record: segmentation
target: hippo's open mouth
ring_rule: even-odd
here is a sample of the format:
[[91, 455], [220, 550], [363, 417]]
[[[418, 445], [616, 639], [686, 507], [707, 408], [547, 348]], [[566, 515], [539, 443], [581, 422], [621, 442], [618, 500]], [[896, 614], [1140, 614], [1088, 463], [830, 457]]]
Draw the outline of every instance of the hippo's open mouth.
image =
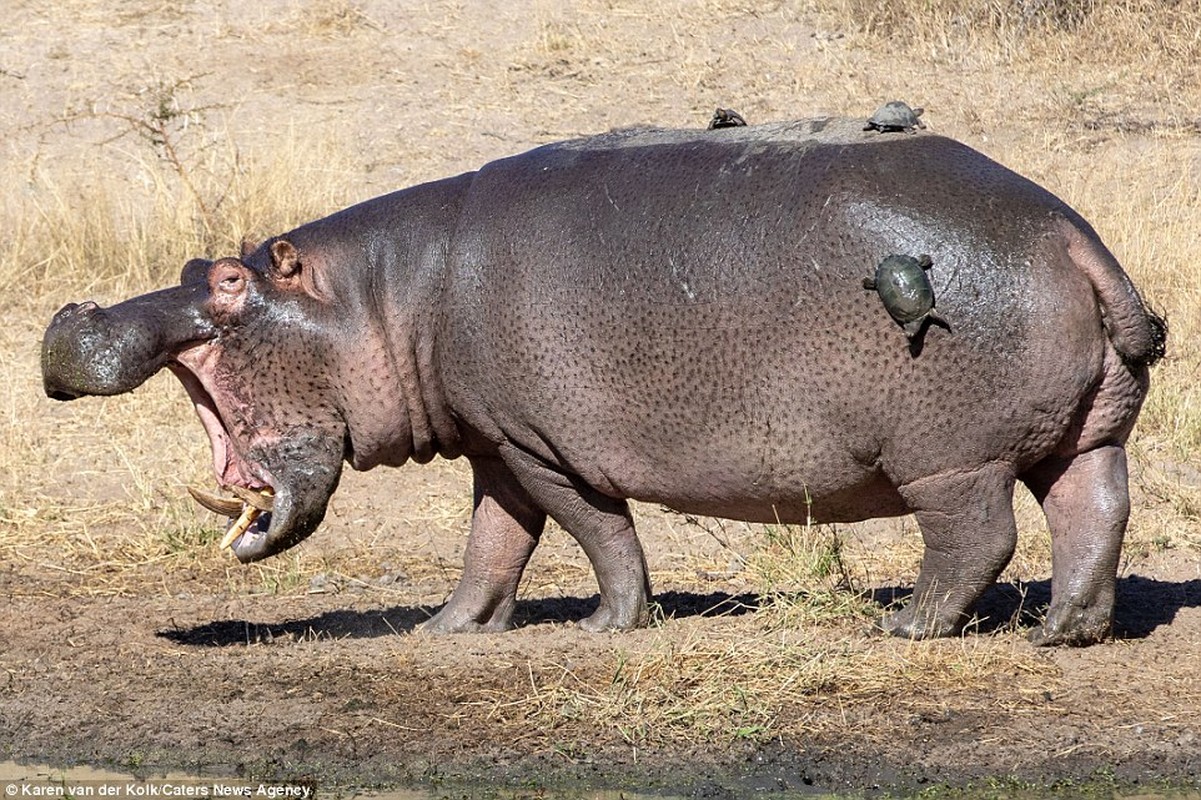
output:
[[229, 431], [211, 391], [200, 376], [203, 372], [204, 355], [193, 357], [186, 351], [167, 365], [185, 387], [210, 440], [214, 470], [220, 488], [233, 496], [226, 497], [188, 486], [189, 493], [198, 504], [213, 512], [230, 518], [230, 523], [219, 546], [223, 550], [230, 547], [236, 553], [244, 548], [235, 546], [245, 535], [252, 542], [267, 536], [271, 524], [276, 492], [271, 480], [258, 465], [253, 465], [239, 455], [233, 446]]

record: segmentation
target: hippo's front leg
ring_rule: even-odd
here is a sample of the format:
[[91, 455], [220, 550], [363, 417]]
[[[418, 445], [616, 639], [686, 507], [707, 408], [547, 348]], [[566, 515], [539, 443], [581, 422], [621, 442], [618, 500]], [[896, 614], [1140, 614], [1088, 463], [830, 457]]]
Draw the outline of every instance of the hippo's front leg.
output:
[[511, 627], [520, 577], [542, 533], [546, 516], [499, 458], [473, 459], [474, 506], [471, 529], [464, 558], [464, 571], [458, 585], [443, 608], [420, 628], [423, 632], [438, 633], [503, 631]]
[[592, 565], [598, 581], [600, 593], [599, 607], [592, 615], [580, 621], [580, 627], [589, 631], [624, 630], [645, 626], [649, 620], [650, 583], [644, 554], [636, 534], [627, 501], [601, 494], [577, 476], [563, 473], [546, 465], [523, 452], [511, 452], [510, 466], [537, 503], [544, 509], [581, 545]]

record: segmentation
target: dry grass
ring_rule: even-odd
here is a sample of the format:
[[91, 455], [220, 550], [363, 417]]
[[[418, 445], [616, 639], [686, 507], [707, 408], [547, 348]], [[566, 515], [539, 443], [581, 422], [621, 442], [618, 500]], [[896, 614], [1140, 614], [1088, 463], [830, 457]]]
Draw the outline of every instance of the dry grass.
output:
[[[132, 194], [119, 184], [83, 182], [73, 170], [60, 175], [45, 169], [26, 175], [14, 169], [4, 177], [7, 185], [28, 188], [5, 197], [4, 220], [8, 234], [0, 248], [0, 290], [9, 302], [53, 304], [61, 297], [95, 294], [121, 297], [176, 280], [185, 260], [201, 254], [237, 254], [243, 241], [255, 241], [345, 206], [350, 196], [353, 169], [334, 141], [304, 138], [295, 128], [280, 131], [268, 160], [247, 166], [227, 131], [205, 119], [214, 110], [180, 106], [179, 86], [153, 87], [146, 106], [103, 115], [115, 132], [110, 142], [123, 144], [120, 153], [143, 192]], [[36, 294], [21, 290], [37, 286]]]
[[970, 0], [902, 0], [886, 3], [869, 0], [832, 0], [818, 4], [837, 18], [850, 23], [867, 38], [906, 53], [927, 53], [936, 64], [945, 59], [979, 58], [1035, 67], [1045, 78], [1055, 73], [1055, 60], [1065, 58], [1090, 62], [1097, 53], [1116, 56], [1107, 62], [1120, 73], [1150, 78], [1156, 73], [1168, 81], [1185, 78], [1180, 63], [1195, 65], [1201, 56], [1201, 5], [1194, 0], [1168, 4], [1154, 0], [992, 0], [983, 3]]
[[[536, 733], [535, 738], [563, 743], [569, 758], [572, 740], [587, 740], [594, 729], [616, 730], [632, 748], [692, 741], [722, 747], [737, 739], [799, 738], [837, 731], [866, 739], [888, 734], [877, 727], [880, 713], [903, 725], [946, 718], [948, 707], [965, 716], [1018, 712], [1024, 705], [1036, 705], [1059, 684], [1057, 669], [1009, 640], [975, 637], [931, 643], [866, 638], [837, 631], [794, 631], [731, 623], [693, 631], [688, 637], [650, 635], [631, 645], [620, 645], [601, 663], [531, 663], [523, 688], [484, 692], [466, 703], [484, 709], [490, 720]], [[997, 675], [1005, 675], [1014, 690], [1002, 697], [995, 691]]]
[[843, 534], [836, 525], [785, 525], [763, 527], [765, 543], [750, 559], [750, 568], [765, 599], [767, 616], [774, 617], [771, 624], [792, 628], [805, 628], [817, 625], [844, 625], [853, 620], [865, 621], [880, 614], [879, 608], [864, 595], [868, 587], [861, 571], [865, 554], [848, 547]]
[[[1201, 284], [1201, 143], [1193, 127], [1201, 112], [1201, 8], [1198, 3], [923, 0], [822, 2], [808, 8], [727, 0], [671, 3], [663, 10], [612, 0], [566, 11], [543, 8], [511, 49], [455, 38], [421, 62], [447, 88], [422, 96], [419, 80], [377, 68], [365, 93], [396, 92], [430, 100], [409, 117], [380, 124], [369, 103], [357, 125], [377, 125], [367, 146], [395, 156], [397, 175], [426, 178], [544, 139], [637, 122], [701, 125], [715, 105], [733, 105], [754, 121], [825, 112], [860, 113], [894, 94], [923, 102], [934, 129], [960, 137], [1051, 188], [1090, 219], [1172, 327], [1169, 356], [1159, 367], [1131, 450], [1136, 501], [1127, 556], [1136, 559], [1163, 548], [1201, 548], [1200, 334], [1196, 312]], [[36, 365], [39, 331], [58, 304], [89, 295], [104, 303], [172, 281], [188, 257], [236, 252], [243, 239], [258, 239], [357, 200], [378, 155], [361, 150], [337, 115], [299, 117], [306, 109], [272, 108], [258, 127], [241, 125], [236, 99], [203, 94], [208, 77], [179, 71], [170, 79], [148, 80], [93, 107], [74, 105], [37, 136], [61, 135], [65, 127], [93, 132], [73, 159], [5, 161], [0, 179], [0, 307], [3, 311], [0, 416], [0, 559], [18, 569], [24, 592], [172, 593], [191, 585], [233, 592], [302, 590], [317, 572], [358, 576], [386, 557], [403, 560], [403, 546], [366, 541], [333, 558], [304, 551], [247, 570], [213, 558], [214, 525], [183, 500], [182, 484], [206, 480], [208, 454], [182, 392], [164, 377], [129, 397], [60, 406], [41, 399]], [[943, 688], [963, 706], [989, 710], [988, 684], [1009, 674], [1034, 693], [1054, 671], [1007, 635], [917, 645], [854, 637], [870, 609], [854, 591], [878, 581], [912, 580], [921, 544], [911, 525], [902, 535], [860, 541], [839, 529], [769, 529], [739, 555], [756, 589], [776, 599], [748, 630], [621, 651], [599, 670], [548, 664], [531, 670], [528, 689], [479, 700], [496, 713], [552, 725], [615, 726], [632, 743], [704, 733], [720, 738], [797, 733], [845, 723], [858, 707], [895, 702], [900, 713], [926, 713], [921, 695], [898, 699], [897, 683]], [[403, 25], [354, 3], [302, 4], [284, 25], [254, 31], [255, 47], [284, 56], [298, 38], [345, 75], [371, 61], [342, 65], [335, 49], [365, 30], [378, 37]], [[1049, 575], [1049, 549], [1038, 510], [1024, 495], [1018, 501], [1023, 543], [1005, 579], [1030, 579]], [[411, 515], [422, 525], [462, 525], [463, 508], [439, 509], [413, 496]], [[419, 23], [438, 46], [465, 7], [446, 2]], [[412, 556], [404, 567], [422, 578], [453, 582], [452, 556], [430, 567]], [[233, 38], [252, 35], [226, 20], [219, 28]]]
[[349, 36], [361, 30], [368, 29], [379, 31], [382, 26], [357, 4], [344, 0], [335, 0], [328, 2], [311, 2], [298, 9], [289, 19], [279, 25], [280, 30], [293, 34], [298, 32], [307, 37], [337, 38]]

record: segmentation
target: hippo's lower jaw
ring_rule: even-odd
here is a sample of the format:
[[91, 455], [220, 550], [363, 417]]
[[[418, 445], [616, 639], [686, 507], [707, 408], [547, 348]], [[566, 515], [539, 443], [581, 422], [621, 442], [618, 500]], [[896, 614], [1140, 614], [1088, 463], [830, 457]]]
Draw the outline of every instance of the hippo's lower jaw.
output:
[[313, 532], [323, 519], [328, 501], [336, 488], [341, 472], [342, 446], [340, 438], [310, 432], [260, 439], [243, 455], [233, 444], [233, 438], [220, 410], [223, 404], [214, 396], [205, 354], [186, 351], [179, 354], [168, 366], [184, 386], [210, 439], [214, 471], [218, 485], [242, 499], [222, 501], [231, 505], [219, 508], [191, 493], [204, 507], [233, 518], [221, 544], [221, 550], [228, 546], [242, 564], [262, 560], [294, 546]]
[[279, 477], [274, 481], [275, 495], [272, 512], [264, 512], [251, 522], [230, 544], [231, 550], [241, 563], [261, 560], [291, 548], [309, 536], [322, 522], [330, 498], [336, 489], [341, 475], [341, 443], [325, 437], [307, 436], [282, 442], [279, 449], [265, 455]]

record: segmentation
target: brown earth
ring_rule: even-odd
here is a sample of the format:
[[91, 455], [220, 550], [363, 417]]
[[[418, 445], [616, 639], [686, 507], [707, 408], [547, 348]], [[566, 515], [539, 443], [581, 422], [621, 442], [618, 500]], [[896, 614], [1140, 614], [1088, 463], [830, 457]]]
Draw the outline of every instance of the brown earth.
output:
[[[356, 784], [491, 785], [516, 792], [583, 779], [590, 785], [656, 787], [713, 798], [764, 790], [910, 788], [975, 781], [1201, 783], [1201, 573], [1197, 460], [1146, 436], [1134, 450], [1135, 515], [1121, 575], [1115, 640], [1089, 649], [1034, 650], [1022, 635], [1049, 600], [1049, 548], [1029, 498], [1020, 498], [1023, 548], [963, 639], [915, 644], [865, 635], [865, 619], [911, 586], [921, 543], [910, 520], [820, 530], [800, 546], [760, 527], [689, 519], [654, 507], [636, 509], [662, 614], [647, 631], [589, 636], [572, 625], [596, 601], [588, 564], [562, 531], [549, 531], [526, 575], [518, 629], [508, 634], [430, 638], [410, 632], [446, 599], [458, 576], [470, 499], [466, 465], [444, 462], [347, 476], [322, 530], [296, 551], [256, 567], [240, 567], [215, 549], [216, 521], [186, 506], [181, 485], [205, 480], [204, 438], [174, 381], [160, 376], [130, 397], [56, 404], [41, 397], [36, 358], [40, 330], [58, 304], [91, 287], [79, 275], [24, 288], [8, 275], [3, 342], [10, 361], [3, 440], [10, 459], [0, 500], [0, 758]], [[470, 168], [539, 143], [634, 124], [703, 126], [716, 106], [732, 106], [753, 122], [834, 113], [862, 114], [895, 95], [926, 104], [929, 124], [1016, 165], [1078, 202], [1056, 164], [1122, 163], [1167, 148], [1197, 176], [1197, 66], [1169, 74], [1111, 62], [1105, 52], [1056, 54], [1056, 31], [1026, 56], [982, 44], [952, 48], [871, 38], [833, 13], [732, 0], [644, 5], [614, 0], [574, 4], [270, 0], [264, 3], [65, 0], [55, 4], [15, 0], [0, 35], [0, 116], [9, 208], [46, 209], [102, 185], [125, 199], [133, 216], [161, 181], [195, 184], [223, 168], [253, 171], [287, 147], [308, 172], [273, 174], [304, 194], [326, 152], [342, 192], [325, 208]], [[838, 539], [850, 583], [866, 592], [867, 608], [821, 569], [790, 604], [770, 601], [782, 555], [800, 555]], [[144, 135], [157, 110], [180, 148], [173, 156]], [[29, 274], [53, 276], [56, 253], [34, 253]], [[228, 239], [272, 233], [253, 219]], [[845, 613], [815, 608], [830, 597], [847, 605]]]

